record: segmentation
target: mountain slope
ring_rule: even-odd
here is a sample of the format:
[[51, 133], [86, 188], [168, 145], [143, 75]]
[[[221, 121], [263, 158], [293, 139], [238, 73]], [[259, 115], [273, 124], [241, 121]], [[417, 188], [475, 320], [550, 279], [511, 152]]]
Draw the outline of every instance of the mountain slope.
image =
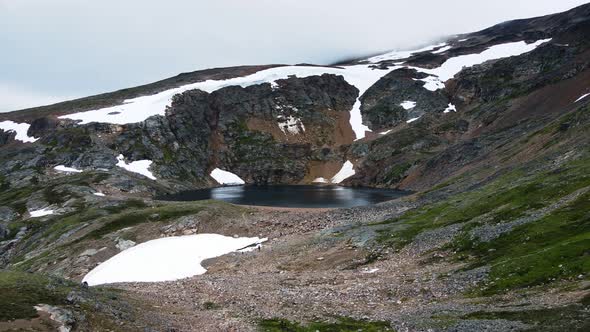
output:
[[[195, 72], [142, 87], [39, 108], [0, 114], [0, 187], [0, 266], [13, 272], [0, 272], [0, 287], [11, 290], [11, 300], [0, 304], [8, 308], [13, 298], [26, 298], [5, 319], [31, 319], [33, 302], [39, 301], [71, 311], [73, 329], [104, 325], [115, 330], [139, 330], [148, 325], [158, 329], [194, 330], [194, 325], [206, 330], [367, 330], [454, 331], [490, 330], [579, 331], [588, 330], [590, 158], [590, 4], [564, 13], [505, 23], [413, 51], [393, 52], [336, 66], [277, 66], [241, 67]], [[120, 299], [100, 287], [89, 291], [55, 279], [24, 280], [37, 286], [28, 289], [13, 281], [24, 271], [80, 281], [89, 270], [127, 247], [161, 237], [198, 233], [270, 237], [261, 251], [224, 256], [205, 263], [209, 273], [177, 282], [115, 285]], [[211, 174], [214, 169], [229, 171], [250, 184], [307, 184], [322, 180], [352, 186], [400, 188], [415, 191], [413, 195], [374, 206], [326, 211], [278, 211], [235, 206], [213, 201], [182, 203], [156, 201], [157, 194], [219, 185]], [[61, 285], [39, 300], [26, 294], [56, 283]], [[84, 322], [92, 306], [97, 310]], [[333, 179], [338, 172], [348, 177]]]

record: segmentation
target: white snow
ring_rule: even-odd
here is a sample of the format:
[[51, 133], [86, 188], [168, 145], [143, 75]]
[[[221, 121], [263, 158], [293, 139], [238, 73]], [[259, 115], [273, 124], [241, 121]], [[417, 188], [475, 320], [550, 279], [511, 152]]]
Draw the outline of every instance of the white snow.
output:
[[379, 134], [383, 135], [386, 135], [391, 132], [392, 132], [391, 128], [390, 130], [388, 130]]
[[401, 108], [402, 106], [405, 110], [409, 110], [412, 109], [416, 106], [416, 102], [412, 101], [405, 101], [400, 104]]
[[469, 40], [469, 38], [464, 38], [466, 39], [461, 39], [457, 41], [459, 42], [463, 42]]
[[444, 62], [440, 67], [432, 69], [427, 69], [416, 67], [410, 67], [422, 72], [432, 75], [422, 80], [426, 82], [425, 88], [434, 91], [444, 87], [443, 83], [452, 78], [463, 69], [469, 67], [483, 63], [487, 61], [520, 55], [531, 51], [552, 39], [545, 39], [529, 44], [523, 41], [501, 44], [492, 46], [481, 53], [475, 54], [464, 55], [451, 58]]
[[455, 112], [457, 112], [456, 106], [454, 104], [450, 103], [449, 103], [447, 108], [445, 109], [443, 113], [448, 113], [452, 111]]
[[435, 91], [440, 89], [444, 89], [445, 85], [444, 83], [439, 80], [436, 76], [429, 76], [423, 79], [413, 79], [425, 82], [424, 87], [426, 89], [431, 91]]
[[154, 115], [164, 115], [166, 106], [170, 105], [173, 96], [191, 89], [198, 89], [209, 93], [228, 86], [240, 86], [244, 87], [264, 83], [271, 83], [275, 89], [277, 86], [273, 82], [280, 79], [285, 79], [291, 76], [303, 77], [319, 75], [326, 73], [336, 73], [343, 70], [335, 68], [328, 68], [312, 66], [283, 66], [260, 71], [250, 75], [242, 77], [238, 77], [225, 80], [209, 80], [186, 85], [164, 91], [153, 95], [143, 96], [126, 100], [121, 105], [83, 112], [65, 115], [61, 117], [76, 120], [80, 120], [82, 124], [92, 122], [101, 122], [119, 124], [123, 124], [140, 122]]
[[416, 118], [412, 118], [406, 121], [407, 123], [411, 123], [419, 119], [421, 117], [414, 117]]
[[93, 195], [103, 197], [105, 196], [105, 194], [101, 192], [96, 192], [94, 193], [93, 194]]
[[40, 217], [54, 214], [54, 210], [48, 208], [44, 208], [42, 209], [31, 211], [29, 211], [31, 217]]
[[362, 273], [371, 274], [376, 272], [379, 271], [379, 268], [374, 268], [368, 269], [370, 268], [366, 268], [361, 271]]
[[315, 179], [311, 182], [314, 183], [328, 183], [328, 181], [324, 178], [322, 177], [320, 177]]
[[350, 115], [350, 121], [352, 128], [355, 133], [357, 140], [365, 137], [365, 132], [372, 131], [362, 123], [362, 118], [360, 109], [361, 105], [360, 97], [373, 85], [381, 78], [394, 70], [401, 68], [401, 66], [393, 66], [386, 70], [378, 69], [373, 69], [366, 65], [358, 65], [354, 66], [344, 67], [346, 69], [341, 73], [347, 82], [359, 89], [359, 97], [354, 105]]
[[585, 94], [578, 98], [574, 103], [576, 103], [589, 96], [590, 96], [590, 93], [586, 94]]
[[[370, 68], [369, 65], [354, 65], [356, 66], [336, 67], [304, 66], [283, 66], [260, 71], [247, 76], [223, 80], [210, 80], [186, 85], [151, 95], [125, 100], [123, 104], [111, 107], [66, 115], [59, 117], [82, 121], [82, 124], [93, 122], [100, 122], [118, 124], [123, 124], [140, 122], [154, 115], [164, 115], [166, 108], [170, 103], [173, 96], [188, 90], [197, 89], [208, 92], [212, 92], [221, 88], [229, 86], [247, 86], [265, 83], [270, 83], [276, 89], [275, 81], [293, 76], [300, 78], [325, 74], [341, 75], [350, 84], [360, 90], [359, 97], [372, 85], [389, 72], [400, 67], [394, 67], [384, 70]], [[366, 131], [370, 131], [368, 127], [363, 125], [360, 110], [360, 102], [358, 99], [351, 111], [350, 123], [358, 139], [363, 138]]]
[[176, 280], [206, 273], [206, 269], [201, 266], [202, 261], [236, 251], [259, 243], [264, 240], [257, 237], [249, 238], [234, 238], [216, 234], [197, 234], [185, 236], [161, 238], [143, 243], [125, 250], [99, 265], [87, 274], [83, 280], [92, 286], [96, 285], [119, 282], [154, 282]]
[[214, 178], [219, 184], [224, 185], [241, 185], [245, 184], [245, 181], [235, 174], [227, 171], [222, 170], [218, 168], [215, 168], [210, 174], [210, 176]]
[[16, 132], [15, 139], [26, 143], [29, 142], [34, 142], [38, 140], [38, 138], [30, 137], [26, 134], [31, 124], [25, 123], [18, 123], [8, 120], [0, 122], [0, 129], [7, 131], [11, 131]]
[[117, 158], [118, 161], [117, 166], [127, 170], [131, 172], [134, 172], [145, 176], [152, 180], [156, 180], [155, 176], [148, 170], [153, 161], [150, 160], [144, 160], [134, 161], [128, 164], [124, 161], [124, 157], [121, 153]]
[[262, 238], [256, 243], [252, 245], [246, 247], [242, 249], [237, 250], [237, 251], [242, 253], [246, 252], [250, 252], [260, 248], [262, 247], [262, 243], [268, 241], [268, 238]]
[[286, 135], [287, 133], [294, 134], [299, 134], [302, 130], [304, 133], [305, 129], [305, 128], [303, 124], [299, 118], [296, 118], [292, 116], [288, 116], [288, 117], [280, 119], [279, 120], [278, 125], [282, 132]]
[[353, 164], [349, 161], [346, 161], [339, 172], [331, 179], [332, 184], [333, 183], [340, 183], [346, 179], [356, 174], [353, 168]]
[[[197, 89], [207, 92], [211, 92], [227, 86], [247, 86], [265, 83], [270, 83], [273, 89], [277, 88], [276, 80], [283, 79], [293, 76], [300, 78], [325, 74], [341, 75], [350, 84], [356, 87], [359, 91], [359, 97], [363, 95], [366, 91], [382, 77], [392, 71], [401, 68], [400, 64], [384, 69], [373, 69], [370, 64], [337, 67], [305, 66], [283, 66], [260, 71], [250, 75], [223, 80], [210, 80], [186, 85], [152, 95], [139, 97], [127, 100], [121, 105], [61, 116], [63, 118], [78, 120], [82, 123], [99, 122], [122, 124], [141, 122], [153, 115], [164, 115], [166, 107], [170, 104], [173, 96], [188, 90]], [[523, 42], [509, 43], [493, 46], [479, 54], [473, 54], [454, 57], [449, 59], [438, 68], [430, 69], [415, 67], [409, 67], [430, 75], [424, 81], [424, 87], [432, 91], [444, 88], [444, 82], [453, 77], [465, 67], [469, 67], [490, 60], [522, 54], [530, 51], [551, 39], [546, 39], [530, 44]], [[366, 59], [370, 63], [374, 63], [385, 60], [405, 59], [415, 53], [436, 50], [441, 52], [448, 47], [445, 42], [415, 50], [405, 51], [395, 51]], [[369, 128], [363, 124], [360, 110], [361, 102], [357, 99], [350, 113], [350, 123], [357, 139], [364, 138]], [[294, 129], [300, 126], [288, 126]]]
[[409, 50], [401, 50], [393, 51], [380, 55], [369, 58], [367, 61], [374, 63], [390, 60], [395, 60], [404, 59], [409, 57], [416, 53], [431, 51], [437, 48], [447, 46], [446, 42], [427, 46], [419, 49]]
[[56, 171], [70, 173], [80, 173], [84, 171], [76, 169], [75, 168], [67, 167], [63, 165], [57, 165], [59, 166], [55, 166], [54, 168]]
[[447, 51], [453, 47], [451, 46], [447, 46], [443, 47], [435, 51], [432, 51], [433, 54], [438, 54], [443, 53]]

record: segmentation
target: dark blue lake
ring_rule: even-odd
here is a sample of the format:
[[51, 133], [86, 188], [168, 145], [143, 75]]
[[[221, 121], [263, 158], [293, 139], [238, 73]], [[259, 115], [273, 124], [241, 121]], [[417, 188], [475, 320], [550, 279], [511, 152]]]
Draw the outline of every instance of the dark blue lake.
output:
[[407, 191], [384, 189], [362, 188], [356, 188], [322, 185], [278, 185], [260, 186], [249, 185], [245, 186], [231, 186], [189, 191], [158, 197], [158, 199], [172, 201], [193, 201], [211, 199], [220, 200], [235, 204], [245, 205], [302, 208], [340, 208], [370, 205], [408, 195]]

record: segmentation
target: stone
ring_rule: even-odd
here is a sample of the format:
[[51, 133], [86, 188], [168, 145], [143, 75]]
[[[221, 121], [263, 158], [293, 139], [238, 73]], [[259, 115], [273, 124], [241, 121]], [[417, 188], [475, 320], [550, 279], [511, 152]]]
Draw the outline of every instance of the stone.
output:
[[117, 239], [116, 248], [119, 249], [121, 251], [123, 251], [132, 247], [136, 245], [137, 244], [133, 241], [119, 238]]

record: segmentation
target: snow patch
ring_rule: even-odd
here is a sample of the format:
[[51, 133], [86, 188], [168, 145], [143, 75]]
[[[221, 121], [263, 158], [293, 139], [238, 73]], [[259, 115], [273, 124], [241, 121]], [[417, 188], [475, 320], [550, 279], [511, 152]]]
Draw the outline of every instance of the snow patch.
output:
[[15, 139], [26, 143], [30, 143], [34, 142], [38, 140], [38, 138], [30, 137], [27, 134], [29, 127], [30, 129], [30, 124], [26, 123], [17, 123], [9, 120], [0, 122], [0, 129], [4, 130], [4, 131], [8, 132], [12, 131], [16, 133]]
[[195, 88], [209, 93], [228, 86], [240, 86], [245, 87], [265, 83], [270, 83], [273, 89], [279, 88], [275, 81], [281, 79], [286, 79], [290, 76], [295, 76], [301, 78], [311, 76], [321, 75], [327, 73], [338, 74], [344, 70], [337, 68], [331, 68], [312, 66], [283, 66], [260, 71], [250, 75], [223, 80], [208, 80], [190, 84], [167, 90], [161, 92], [153, 95], [143, 96], [126, 100], [120, 105], [94, 110], [65, 115], [60, 117], [75, 120], [79, 120], [83, 124], [93, 122], [100, 122], [118, 124], [124, 124], [140, 122], [154, 115], [165, 115], [165, 108], [170, 105], [173, 96]]
[[[250, 75], [223, 80], [209, 80], [190, 84], [171, 89], [152, 95], [139, 97], [125, 100], [123, 104], [105, 108], [60, 116], [64, 118], [78, 120], [82, 123], [99, 122], [118, 124], [124, 124], [140, 122], [154, 115], [164, 115], [166, 107], [170, 104], [173, 96], [191, 89], [198, 89], [209, 93], [228, 86], [240, 86], [245, 87], [265, 83], [270, 83], [273, 90], [279, 88], [275, 81], [293, 76], [300, 78], [328, 74], [341, 75], [350, 84], [356, 87], [359, 91], [359, 98], [374, 84], [382, 77], [392, 71], [403, 67], [399, 63], [385, 70], [372, 68], [369, 64], [337, 67], [303, 66], [287, 66], [272, 68], [260, 71]], [[428, 74], [427, 78], [423, 79], [425, 88], [432, 91], [444, 88], [444, 82], [453, 77], [465, 67], [469, 67], [490, 60], [523, 54], [550, 40], [546, 39], [530, 44], [523, 42], [509, 43], [493, 46], [481, 53], [460, 56], [449, 59], [439, 67], [434, 69], [428, 69], [416, 67], [409, 67]], [[445, 43], [440, 43], [419, 49], [406, 51], [395, 51], [366, 59], [370, 64], [382, 61], [404, 59], [415, 53], [429, 51], [442, 52], [450, 47]], [[364, 138], [369, 128], [363, 124], [360, 109], [361, 103], [358, 97], [350, 113], [350, 123], [357, 139]]]
[[239, 252], [243, 253], [245, 252], [249, 252], [253, 251], [262, 247], [262, 243], [268, 241], [268, 238], [262, 238], [256, 243], [250, 245], [244, 248], [237, 250]]
[[137, 173], [143, 175], [152, 180], [157, 180], [150, 170], [149, 172], [149, 168], [153, 162], [150, 160], [144, 160], [134, 161], [128, 164], [124, 161], [124, 157], [121, 153], [117, 158], [118, 162], [116, 165], [131, 172]]
[[227, 171], [222, 170], [218, 168], [215, 168], [210, 174], [210, 176], [214, 178], [219, 184], [224, 185], [241, 185], [245, 184], [245, 181], [235, 174]]
[[426, 89], [430, 91], [436, 91], [440, 89], [444, 89], [445, 88], [445, 84], [439, 80], [436, 76], [428, 76], [428, 77], [421, 79], [413, 79], [417, 81], [421, 81], [425, 82], [424, 87]]
[[447, 51], [453, 47], [451, 46], [447, 46], [443, 47], [435, 51], [432, 51], [433, 54], [438, 54], [443, 53]]
[[578, 99], [573, 102], [576, 103], [589, 96], [590, 96], [590, 93], [586, 94], [585, 94], [578, 98]]
[[104, 193], [100, 192], [97, 192], [93, 193], [93, 195], [101, 197], [105, 197], [106, 195]]
[[162, 238], [142, 243], [123, 251], [97, 266], [82, 279], [91, 286], [119, 282], [155, 282], [176, 280], [186, 278], [205, 273], [206, 269], [201, 266], [201, 261], [230, 253], [260, 243], [264, 240], [257, 237], [249, 238], [234, 238], [216, 234], [198, 234], [185, 236]]
[[31, 211], [29, 211], [30, 216], [34, 218], [37, 217], [41, 217], [54, 214], [54, 210], [48, 208], [44, 208], [42, 209]]
[[[491, 46], [486, 50], [478, 54], [472, 54], [459, 56], [451, 58], [444, 62], [440, 67], [432, 69], [426, 69], [418, 67], [410, 67], [427, 74], [432, 75], [422, 80], [426, 82], [425, 86], [428, 90], [435, 91], [444, 87], [444, 82], [452, 78], [463, 69], [486, 62], [487, 61], [516, 56], [529, 52], [552, 39], [544, 39], [528, 44], [524, 41], [508, 43]], [[435, 86], [437, 89], [433, 90]]]
[[339, 172], [331, 179], [332, 184], [333, 183], [340, 183], [346, 179], [356, 174], [353, 168], [353, 164], [349, 161], [346, 161]]
[[372, 57], [366, 60], [372, 63], [375, 63], [383, 61], [394, 60], [404, 59], [409, 57], [416, 53], [431, 51], [440, 47], [444, 47], [448, 43], [444, 42], [439, 44], [431, 45], [419, 49], [409, 50], [396, 50], [380, 55]]
[[359, 89], [359, 96], [352, 109], [350, 115], [350, 123], [355, 134], [357, 140], [365, 137], [365, 133], [371, 131], [367, 126], [362, 123], [362, 117], [360, 109], [361, 105], [360, 97], [373, 85], [380, 79], [392, 71], [403, 67], [400, 66], [393, 66], [386, 70], [372, 68], [366, 65], [358, 65], [354, 66], [345, 67], [344, 71], [341, 73], [347, 82]]
[[442, 112], [444, 113], [448, 113], [452, 111], [455, 112], [457, 112], [456, 106], [454, 104], [450, 103], [449, 103], [447, 108]]
[[368, 269], [370, 268], [366, 268], [361, 271], [361, 272], [367, 274], [371, 274], [376, 272], [379, 271], [379, 268], [374, 268]]
[[330, 183], [325, 179], [326, 178], [320, 177], [315, 179], [311, 182], [314, 183]]
[[[359, 97], [371, 86], [382, 77], [391, 71], [402, 67], [393, 67], [387, 70], [375, 69], [367, 65], [353, 65], [355, 66], [335, 67], [305, 66], [285, 66], [263, 70], [247, 76], [233, 78], [225, 80], [210, 80], [186, 85], [151, 95], [125, 100], [123, 104], [111, 107], [65, 115], [60, 117], [79, 121], [83, 124], [93, 122], [99, 122], [117, 124], [124, 124], [140, 122], [154, 115], [165, 115], [165, 108], [169, 106], [174, 95], [193, 89], [198, 89], [209, 93], [228, 86], [240, 86], [245, 87], [269, 82], [274, 89], [278, 88], [275, 81], [281, 79], [286, 79], [292, 76], [302, 78], [327, 74], [341, 75], [350, 84], [359, 89]], [[351, 110], [350, 122], [357, 139], [363, 138], [366, 131], [370, 131], [368, 127], [363, 125], [360, 110], [360, 102], [358, 99]]]
[[408, 110], [412, 109], [416, 106], [416, 102], [412, 101], [405, 101], [401, 103], [400, 106], [406, 110]]
[[281, 119], [279, 119], [278, 125], [282, 132], [286, 135], [287, 133], [294, 134], [298, 134], [305, 131], [305, 128], [303, 124], [300, 119], [292, 116], [287, 116], [289, 117], [284, 117]]
[[406, 121], [406, 123], [411, 123], [419, 119], [421, 117], [414, 117], [416, 118], [412, 118]]
[[59, 166], [55, 166], [54, 168], [56, 171], [70, 173], [80, 173], [84, 171], [76, 169], [75, 168], [67, 167], [63, 165], [57, 165]]

